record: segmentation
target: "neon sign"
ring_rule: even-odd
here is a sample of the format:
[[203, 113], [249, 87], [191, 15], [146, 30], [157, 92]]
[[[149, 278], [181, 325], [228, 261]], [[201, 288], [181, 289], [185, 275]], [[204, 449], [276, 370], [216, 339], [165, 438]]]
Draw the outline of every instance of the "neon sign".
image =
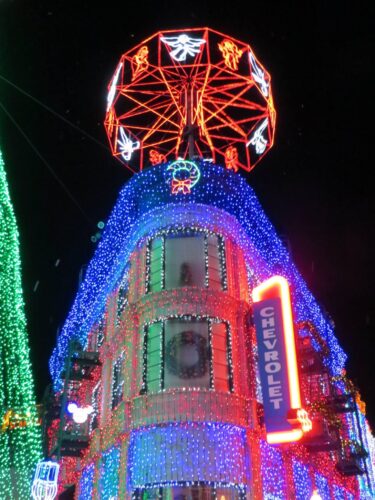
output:
[[187, 55], [194, 56], [200, 52], [202, 44], [207, 42], [203, 39], [198, 39], [192, 38], [185, 34], [182, 34], [176, 37], [161, 37], [161, 40], [167, 45], [174, 49], [170, 52], [170, 56], [175, 60], [179, 62], [186, 61]]
[[254, 314], [259, 354], [259, 367], [263, 398], [266, 431], [268, 443], [274, 444], [297, 441], [302, 438], [304, 432], [308, 432], [312, 426], [306, 411], [301, 408], [301, 400], [292, 315], [289, 286], [285, 278], [278, 276], [274, 276], [253, 289]]
[[185, 160], [177, 160], [169, 165], [167, 168], [168, 179], [171, 183], [172, 193], [175, 194], [181, 193], [184, 194], [189, 194], [192, 188], [196, 185], [199, 180], [201, 175], [198, 166], [194, 162]]

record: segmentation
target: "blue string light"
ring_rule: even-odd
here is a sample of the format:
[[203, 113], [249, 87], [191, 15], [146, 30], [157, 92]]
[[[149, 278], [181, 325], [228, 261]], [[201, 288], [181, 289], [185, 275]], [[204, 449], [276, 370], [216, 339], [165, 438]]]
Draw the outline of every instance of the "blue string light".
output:
[[280, 274], [287, 278], [292, 288], [296, 321], [311, 320], [327, 343], [331, 352], [328, 364], [332, 374], [339, 374], [346, 361], [346, 356], [336, 340], [331, 322], [325, 316], [300, 275], [272, 225], [260, 205], [252, 189], [241, 176], [225, 169], [202, 161], [199, 165], [202, 177], [190, 194], [172, 194], [166, 175], [167, 164], [154, 167], [133, 176], [121, 191], [118, 200], [108, 221], [94, 256], [88, 266], [85, 278], [78, 291], [72, 308], [63, 327], [56, 347], [50, 360], [50, 369], [56, 390], [61, 388], [60, 374], [62, 370], [69, 339], [75, 335], [85, 345], [89, 331], [102, 314], [106, 298], [118, 282], [131, 252], [135, 248], [153, 213], [158, 210], [166, 210], [178, 213], [188, 208], [190, 204], [202, 206], [202, 213], [207, 212], [206, 216], [202, 216], [202, 227], [209, 219], [209, 208], [213, 207], [226, 212], [235, 217], [240, 225], [232, 235], [243, 248], [258, 278], [265, 279], [276, 273]]
[[[121, 453], [118, 447], [114, 446], [102, 454], [102, 461], [100, 469], [99, 491], [101, 492], [100, 498], [103, 500], [110, 500], [113, 498], [117, 498], [118, 494], [119, 482], [119, 472]], [[85, 498], [91, 498], [90, 496]]]
[[295, 500], [305, 500], [311, 496], [312, 492], [312, 484], [310, 476], [308, 467], [305, 465], [293, 459], [293, 475], [295, 490]]
[[324, 476], [316, 472], [315, 477], [315, 485], [318, 492], [322, 499], [323, 500], [330, 500], [330, 491], [328, 479]]
[[185, 422], [187, 423], [169, 424], [138, 429], [131, 434], [128, 459], [128, 489], [132, 490], [140, 488], [177, 485], [183, 483], [187, 485], [200, 482], [216, 487], [234, 487], [243, 491], [249, 478], [249, 468], [245, 429], [233, 425], [217, 423], [201, 423]]
[[334, 485], [333, 488], [333, 496], [334, 500], [345, 500], [345, 494], [344, 490], [340, 487], [336, 485]]
[[95, 468], [93, 463], [83, 470], [80, 480], [79, 485], [79, 495], [78, 500], [85, 500], [93, 498], [94, 480]]
[[286, 493], [285, 469], [281, 453], [275, 448], [269, 445], [264, 441], [260, 441], [261, 459], [261, 473], [263, 485], [263, 495], [265, 500], [284, 500]]

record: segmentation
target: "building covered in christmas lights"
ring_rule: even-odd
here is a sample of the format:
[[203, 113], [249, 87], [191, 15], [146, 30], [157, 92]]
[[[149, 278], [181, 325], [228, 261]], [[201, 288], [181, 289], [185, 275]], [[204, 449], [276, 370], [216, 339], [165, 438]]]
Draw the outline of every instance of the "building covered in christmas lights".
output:
[[273, 144], [275, 120], [270, 77], [248, 45], [209, 28], [157, 33], [123, 55], [110, 82], [105, 123], [112, 153], [136, 174], [123, 187], [81, 284], [50, 361], [55, 395], [49, 409], [48, 442], [50, 458], [60, 461], [60, 492], [70, 488], [80, 500], [125, 498], [154, 499], [351, 499], [374, 498], [374, 442], [358, 391], [345, 372], [346, 357], [337, 340], [332, 323], [311, 294], [247, 181], [238, 171], [249, 172]]

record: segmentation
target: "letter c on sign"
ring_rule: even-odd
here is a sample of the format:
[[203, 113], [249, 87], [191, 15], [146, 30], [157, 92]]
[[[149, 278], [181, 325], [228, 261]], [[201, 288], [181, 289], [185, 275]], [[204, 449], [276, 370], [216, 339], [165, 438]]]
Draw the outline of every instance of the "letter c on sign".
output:
[[260, 315], [263, 317], [267, 317], [274, 316], [274, 308], [272, 307], [265, 307], [260, 310]]

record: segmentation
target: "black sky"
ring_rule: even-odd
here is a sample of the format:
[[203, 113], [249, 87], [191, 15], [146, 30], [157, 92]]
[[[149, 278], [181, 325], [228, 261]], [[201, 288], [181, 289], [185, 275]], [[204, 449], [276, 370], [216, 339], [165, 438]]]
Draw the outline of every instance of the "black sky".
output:
[[[278, 112], [275, 146], [248, 177], [266, 212], [278, 231], [289, 240], [294, 260], [312, 292], [334, 320], [339, 341], [349, 356], [348, 371], [367, 403], [370, 422], [375, 426], [375, 396], [373, 388], [375, 317], [373, 286], [374, 278], [374, 217], [371, 104], [374, 85], [371, 79], [374, 49], [374, 2], [348, 2], [343, 0], [326, 2], [226, 2], [221, 6], [213, 2], [186, 2], [170, 1], [102, 2], [96, 7], [90, 2], [0, 0], [0, 141], [20, 232], [24, 288], [33, 366], [39, 400], [49, 380], [47, 363], [55, 342], [56, 330], [62, 325], [71, 305], [81, 266], [88, 262], [95, 248], [89, 238], [96, 232], [95, 223], [108, 217], [121, 186], [129, 177], [128, 171], [110, 156], [103, 127], [107, 87], [121, 54], [158, 30], [207, 26], [249, 43], [272, 77], [275, 105]], [[78, 131], [2, 79], [8, 80], [82, 130]]]

